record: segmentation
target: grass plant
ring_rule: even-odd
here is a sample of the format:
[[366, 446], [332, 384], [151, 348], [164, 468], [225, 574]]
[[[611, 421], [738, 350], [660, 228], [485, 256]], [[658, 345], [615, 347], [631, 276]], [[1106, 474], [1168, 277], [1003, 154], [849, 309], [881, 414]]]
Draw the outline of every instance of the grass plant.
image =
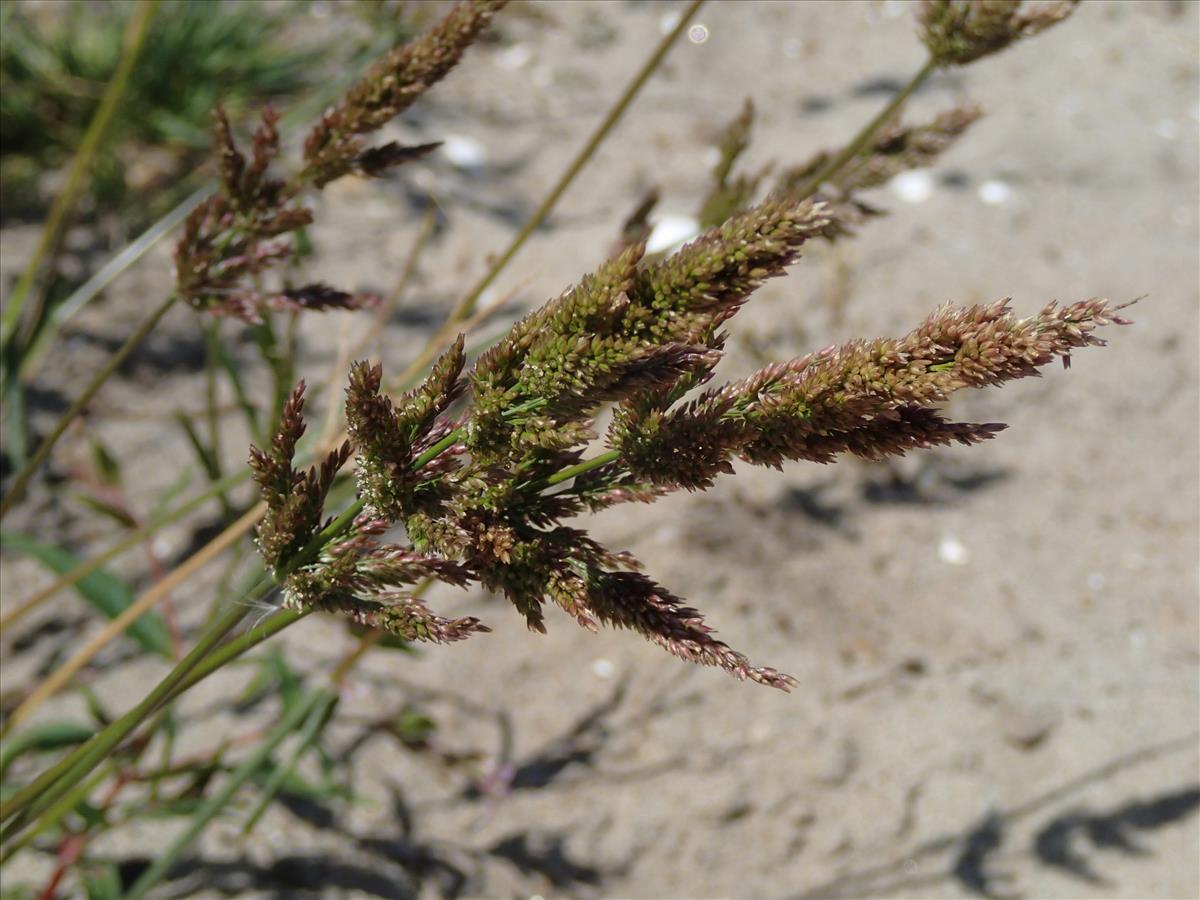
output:
[[[381, 300], [308, 277], [305, 243], [316, 213], [312, 194], [343, 178], [381, 179], [397, 166], [416, 166], [439, 145], [382, 142], [372, 136], [457, 68], [471, 78], [470, 50], [504, 14], [504, 0], [467, 0], [377, 59], [308, 128], [298, 162], [287, 163], [279, 113], [267, 104], [251, 139], [242, 141], [219, 96], [211, 113], [216, 188], [187, 214], [175, 247], [175, 287], [100, 369], [5, 487], [0, 515], [20, 508], [61, 438], [121, 364], [179, 301], [192, 307], [206, 336], [206, 410], [182, 421], [206, 484], [185, 500], [166, 499], [152, 515], [126, 517], [124, 537], [89, 560], [65, 559], [53, 584], [19, 603], [0, 624], [6, 636], [24, 616], [68, 586], [87, 593], [112, 559], [216, 499], [219, 533], [140, 595], [103, 608], [110, 626], [5, 709], [0, 855], [55, 852], [60, 862], [44, 894], [69, 881], [96, 897], [142, 896], [158, 887], [209, 823], [255, 786], [246, 832], [285, 788], [328, 799], [345, 795], [335, 776], [314, 785], [297, 774], [302, 759], [322, 756], [322, 735], [337, 715], [338, 691], [355, 664], [379, 647], [456, 642], [490, 630], [479, 618], [439, 616], [422, 597], [433, 582], [479, 587], [505, 596], [533, 631], [546, 631], [546, 607], [557, 607], [585, 628], [627, 628], [678, 657], [786, 691], [798, 682], [720, 641], [698, 610], [655, 580], [630, 553], [601, 545], [585, 528], [587, 515], [615, 505], [704, 489], [735, 472], [734, 462], [779, 468], [786, 462], [832, 463], [849, 456], [878, 459], [947, 444], [973, 445], [996, 436], [1004, 425], [952, 421], [941, 405], [955, 392], [1027, 378], [1099, 340], [1098, 329], [1125, 321], [1107, 300], [1086, 299], [1018, 317], [1006, 302], [940, 307], [905, 335], [857, 341], [769, 365], [740, 380], [721, 383], [717, 374], [734, 317], [768, 279], [784, 276], [808, 242], [850, 239], [877, 211], [864, 194], [906, 169], [933, 164], [980, 116], [976, 108], [956, 108], [918, 125], [904, 119], [904, 101], [936, 70], [975, 62], [1062, 20], [1071, 3], [929, 0], [919, 6], [918, 29], [929, 55], [907, 84], [843, 146], [768, 172], [736, 173], [737, 160], [751, 139], [752, 104], [727, 127], [708, 196], [696, 198], [703, 234], [670, 255], [646, 254], [651, 194], [624, 226], [616, 249], [591, 255], [591, 271], [475, 354], [466, 349], [486, 291], [542, 225], [685, 30], [703, 0], [689, 3], [507, 246], [454, 304], [393, 392], [386, 378], [408, 362], [356, 360], [336, 370], [344, 400], [321, 440], [304, 442], [307, 360], [294, 349], [296, 317], [377, 308]], [[139, 622], [160, 623], [155, 608], [205, 562], [245, 548], [252, 528], [258, 564], [229, 566], [251, 580], [236, 604], [218, 596], [205, 628], [141, 702], [119, 714], [93, 702], [91, 724], [36, 722], [32, 717], [44, 701], [79, 678], [103, 647]], [[199, 760], [175, 758], [173, 701], [205, 678], [314, 612], [344, 616], [361, 634], [357, 647], [317, 685], [276, 652], [253, 662], [249, 694], [278, 696], [280, 709], [270, 729], [250, 736], [236, 755], [226, 742]], [[87, 852], [90, 840], [144, 815], [182, 816], [188, 823], [158, 859], [124, 882], [112, 864]], [[248, 467], [229, 473], [222, 451], [218, 386], [226, 383], [254, 440]], [[227, 343], [235, 330], [248, 332], [273, 373], [270, 398], [251, 396]], [[259, 500], [238, 502], [235, 488], [253, 479]], [[248, 630], [242, 627], [256, 603], [274, 610]], [[405, 267], [405, 282], [429, 233], [426, 227]], [[155, 7], [144, 2], [134, 13], [148, 19]]]

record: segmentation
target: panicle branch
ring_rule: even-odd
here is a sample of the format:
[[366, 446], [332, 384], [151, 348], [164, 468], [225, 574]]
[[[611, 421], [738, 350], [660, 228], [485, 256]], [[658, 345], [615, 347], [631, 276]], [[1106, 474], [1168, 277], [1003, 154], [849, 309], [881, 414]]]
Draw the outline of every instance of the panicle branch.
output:
[[418, 453], [430, 443], [435, 419], [461, 394], [463, 385], [459, 378], [465, 360], [462, 336], [435, 364], [430, 375], [421, 385], [404, 395], [395, 403], [381, 392], [382, 366], [359, 362], [351, 367], [346, 395], [346, 414], [348, 433], [358, 449], [358, 476], [361, 496], [369, 513], [387, 521], [403, 520], [441, 498], [439, 479], [426, 469], [419, 473], [413, 464]]
[[326, 113], [307, 137], [304, 153], [305, 165], [295, 177], [286, 181], [267, 174], [279, 152], [278, 114], [268, 106], [254, 136], [250, 160], [237, 148], [227, 116], [219, 107], [214, 113], [214, 138], [221, 189], [189, 215], [175, 253], [177, 294], [195, 308], [258, 323], [268, 310], [307, 311], [362, 308], [377, 305], [379, 298], [337, 290], [319, 282], [295, 287], [286, 283], [268, 292], [246, 282], [295, 257], [295, 247], [289, 235], [309, 225], [314, 217], [297, 197], [308, 184], [319, 188], [345, 175], [379, 176], [395, 166], [420, 158], [440, 146], [437, 142], [405, 147], [395, 142], [368, 149], [358, 135], [379, 129], [455, 67], [465, 50], [482, 32], [506, 0], [468, 0], [455, 6], [427, 35], [395, 48], [350, 89], [342, 103]]
[[[733, 315], [754, 289], [796, 260], [803, 242], [828, 230], [833, 223], [820, 204], [772, 198], [716, 227], [668, 259], [639, 267], [645, 244], [632, 245], [580, 284], [520, 322], [496, 346], [482, 355], [470, 375], [474, 404], [467, 443], [474, 455], [493, 462], [511, 461], [535, 447], [554, 452], [581, 443], [590, 435], [590, 415], [600, 403], [648, 390], [667, 391], [687, 375], [710, 370], [720, 355], [719, 325]], [[530, 416], [515, 420], [503, 418], [507, 407], [532, 400], [541, 404]]]
[[483, 32], [507, 0], [466, 0], [455, 5], [445, 17], [425, 35], [397, 47], [365, 73], [348, 91], [342, 102], [326, 113], [307, 137], [304, 148], [305, 166], [300, 178], [320, 187], [352, 171], [372, 175], [434, 149], [437, 143], [407, 148], [394, 143], [368, 150], [360, 135], [378, 130], [406, 109], [457, 65], [466, 50]]
[[251, 322], [261, 322], [267, 309], [295, 311], [360, 308], [377, 304], [377, 298], [344, 292], [316, 283], [264, 292], [248, 285], [247, 280], [293, 258], [296, 246], [288, 236], [312, 223], [312, 212], [297, 200], [297, 185], [269, 176], [270, 163], [279, 154], [278, 114], [269, 106], [254, 137], [251, 160], [247, 161], [235, 144], [227, 117], [219, 107], [214, 113], [214, 139], [218, 152], [220, 190], [197, 207], [187, 219], [175, 252], [176, 293], [194, 308], [218, 315], [229, 315]]
[[[897, 116], [879, 131], [863, 150], [822, 180], [816, 196], [826, 201], [844, 224], [853, 225], [879, 211], [859, 197], [859, 192], [881, 186], [905, 171], [932, 166], [983, 114], [983, 109], [974, 105], [961, 105], [941, 112], [930, 121], [922, 124], [906, 124]], [[787, 169], [779, 175], [777, 191], [789, 196], [804, 196], [807, 187], [833, 156], [833, 151], [823, 150], [801, 164]]]
[[264, 562], [272, 571], [280, 571], [296, 552], [312, 539], [321, 525], [325, 499], [337, 473], [348, 459], [352, 451], [348, 442], [330, 452], [320, 466], [301, 473], [293, 467], [296, 445], [305, 430], [302, 414], [305, 385], [301, 380], [284, 406], [277, 431], [268, 450], [251, 447], [249, 465], [268, 509], [257, 532], [257, 542]]
[[1001, 50], [1019, 40], [1036, 34], [1062, 21], [1073, 12], [1079, 0], [1044, 0], [1037, 2], [1022, 0], [923, 0], [918, 15], [920, 35], [935, 63], [941, 66], [964, 65]]
[[1034, 317], [1013, 317], [1006, 301], [964, 308], [944, 307], [903, 338], [853, 342], [788, 362], [767, 367], [746, 379], [707, 392], [699, 400], [668, 412], [627, 402], [619, 410], [609, 431], [609, 444], [618, 451], [633, 477], [655, 485], [693, 490], [709, 486], [718, 474], [729, 471], [729, 460], [736, 455], [751, 463], [778, 467], [786, 459], [826, 463], [846, 452], [873, 459], [914, 449], [953, 443], [971, 444], [992, 437], [1003, 425], [950, 423], [928, 408], [961, 389], [984, 387], [1039, 374], [1039, 368], [1059, 357], [1068, 362], [1072, 350], [1104, 342], [1093, 333], [1100, 325], [1126, 323], [1105, 300], [1092, 299], [1061, 307], [1052, 302]]
[[701, 204], [698, 218], [702, 227], [710, 227], [720, 224], [747, 207], [751, 202], [762, 180], [767, 173], [765, 169], [753, 174], [742, 173], [734, 176], [732, 172], [736, 161], [749, 146], [754, 114], [753, 102], [747, 97], [742, 112], [726, 128], [718, 145], [718, 158], [712, 172], [713, 186]]

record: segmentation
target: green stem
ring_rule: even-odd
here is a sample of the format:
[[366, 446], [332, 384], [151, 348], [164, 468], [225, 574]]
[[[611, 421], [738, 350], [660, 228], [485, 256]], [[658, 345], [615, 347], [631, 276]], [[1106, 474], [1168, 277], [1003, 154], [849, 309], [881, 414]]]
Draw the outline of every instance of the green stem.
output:
[[529, 237], [544, 221], [568, 187], [592, 157], [662, 61], [705, 0], [692, 0], [682, 12], [676, 25], [664, 38], [630, 83], [614, 105], [507, 248], [496, 260], [484, 275], [458, 303], [451, 314], [450, 321], [461, 321], [473, 313], [482, 295], [500, 273], [514, 257]]
[[582, 461], [579, 463], [564, 469], [544, 479], [542, 483], [547, 487], [558, 484], [597, 468], [620, 459], [620, 452], [616, 450], [610, 450], [591, 459]]
[[10, 858], [33, 841], [60, 818], [76, 808], [78, 804], [86, 799], [89, 794], [114, 772], [115, 766], [102, 770], [64, 794], [62, 798], [50, 808], [38, 823], [10, 845], [6, 846], [0, 854], [0, 866]]
[[193, 816], [188, 826], [165, 851], [156, 855], [153, 862], [130, 888], [126, 896], [130, 900], [142, 897], [167, 874], [173, 864], [205, 827], [229, 802], [238, 789], [264, 765], [275, 750], [328, 694], [323, 690], [313, 690], [303, 699], [295, 703], [254, 752], [239, 764], [219, 790], [206, 800]]
[[173, 700], [210, 675], [244, 653], [310, 614], [311, 610], [281, 610], [242, 634], [224, 643], [193, 669], [171, 694], [169, 699]]
[[[220, 341], [219, 320], [214, 319], [207, 324], [205, 337], [206, 343], [205, 400], [209, 448], [211, 455], [213, 471], [211, 480], [215, 482], [221, 479], [220, 423], [219, 419], [218, 400], [217, 368], [219, 364], [219, 347]], [[223, 495], [220, 500], [228, 512], [230, 506]]]
[[105, 728], [89, 741], [0, 805], [0, 820], [12, 819], [0, 834], [0, 839], [8, 839], [33, 818], [46, 810], [113, 752], [123, 739], [170, 699], [174, 690], [192, 670], [247, 614], [248, 606], [235, 605], [224, 614], [201, 638], [189, 654], [173, 668], [145, 698], [129, 712]]
[[47, 457], [55, 444], [71, 423], [83, 410], [107, 380], [150, 333], [178, 298], [173, 293], [132, 333], [101, 370], [92, 379], [83, 392], [62, 415], [49, 435], [40, 445], [14, 479], [9, 491], [0, 502], [0, 519], [4, 516], [21, 496], [34, 474]]
[[84, 283], [51, 311], [44, 326], [28, 348], [23, 351], [19, 372], [21, 379], [30, 381], [38, 370], [39, 365], [62, 326], [104, 291], [125, 271], [135, 264], [154, 246], [185, 220], [196, 207], [213, 193], [215, 182], [209, 181], [122, 249]]
[[929, 59], [892, 100], [869, 122], [864, 126], [854, 138], [829, 160], [797, 190], [797, 196], [802, 198], [811, 196], [847, 163], [866, 150], [879, 129], [890, 119], [899, 108], [933, 72], [938, 67], [933, 60]]
[[1, 619], [0, 624], [0, 634], [19, 619], [62, 590], [70, 587], [128, 549], [140, 545], [143, 540], [158, 530], [177, 521], [201, 505], [242, 482], [248, 477], [248, 470], [240, 470], [214, 483], [208, 489], [177, 507], [151, 519], [141, 527], [131, 532], [119, 542], [91, 559], [83, 561]]
[[443, 452], [463, 438], [466, 430], [462, 427], [455, 429], [430, 447], [413, 461], [413, 469], [418, 470], [422, 468]]
[[259, 799], [240, 832], [243, 837], [249, 834], [273, 801], [288, 777], [293, 773], [301, 758], [317, 739], [332, 713], [338, 701], [338, 695], [326, 689], [315, 689], [309, 699], [318, 701], [307, 705], [308, 713], [294, 745], [281, 765], [274, 767], [266, 782], [261, 788]]
[[[56, 198], [49, 212], [33, 255], [12, 293], [0, 324], [0, 343], [7, 351], [18, 325], [26, 297], [52, 250], [58, 243], [68, 218], [84, 185], [84, 179], [95, 155], [127, 91], [135, 64], [140, 55], [151, 23], [162, 0], [143, 0], [126, 27], [122, 56], [75, 155], [63, 190]], [[27, 327], [36, 328], [36, 323], [28, 322]]]
[[[0, 834], [0, 839], [7, 839], [23, 827], [30, 819], [46, 809], [76, 782], [90, 771], [148, 716], [215, 669], [265, 637], [239, 643], [231, 655], [215, 652], [201, 665], [202, 658], [209, 655], [246, 614], [248, 605], [236, 605], [213, 623], [190, 653], [156, 687], [140, 704], [0, 805], [0, 821], [15, 817]], [[289, 574], [313, 559], [327, 543], [348, 527], [362, 510], [365, 503], [359, 498], [316, 535], [276, 573], [275, 582], [281, 582]], [[462, 437], [457, 428], [414, 461], [414, 468], [418, 470]], [[307, 613], [273, 616], [277, 626], [272, 634], [303, 617]], [[253, 591], [250, 600], [258, 600], [274, 585], [264, 585], [263, 589]], [[195, 679], [188, 681], [187, 677], [197, 665], [201, 668]]]

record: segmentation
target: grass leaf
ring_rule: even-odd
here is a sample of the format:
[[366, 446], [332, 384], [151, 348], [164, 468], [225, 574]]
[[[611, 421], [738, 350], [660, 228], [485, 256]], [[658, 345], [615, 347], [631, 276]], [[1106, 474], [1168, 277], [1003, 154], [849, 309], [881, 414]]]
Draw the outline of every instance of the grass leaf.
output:
[[[77, 582], [75, 588], [87, 602], [109, 619], [114, 619], [134, 602], [135, 594], [127, 583], [103, 569], [98, 569]], [[60, 547], [40, 542], [22, 534], [4, 531], [0, 536], [0, 546], [12, 551], [33, 556], [56, 574], [61, 575], [75, 568], [82, 561], [76, 555]], [[172, 647], [169, 633], [163, 618], [156, 612], [147, 612], [134, 621], [126, 631], [127, 635], [135, 641], [146, 651], [168, 658], [172, 657]]]
[[40, 753], [77, 745], [91, 738], [96, 731], [93, 727], [70, 721], [50, 721], [30, 727], [7, 739], [3, 748], [0, 752], [0, 776], [4, 775], [15, 760], [26, 753]]

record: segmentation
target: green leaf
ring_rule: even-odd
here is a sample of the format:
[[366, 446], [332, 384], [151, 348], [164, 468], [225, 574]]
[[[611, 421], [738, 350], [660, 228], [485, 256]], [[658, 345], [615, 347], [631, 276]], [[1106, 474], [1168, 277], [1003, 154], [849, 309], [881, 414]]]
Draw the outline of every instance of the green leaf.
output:
[[19, 757], [27, 753], [40, 753], [77, 745], [91, 738], [95, 733], [95, 728], [70, 721], [52, 721], [32, 726], [7, 739], [3, 748], [0, 752], [0, 776], [6, 773], [11, 764]]
[[97, 694], [90, 685], [82, 684], [77, 687], [78, 692], [83, 696], [89, 712], [99, 728], [105, 727], [111, 723], [112, 717]]
[[[85, 600], [109, 619], [114, 619], [134, 602], [134, 592], [127, 583], [103, 569], [99, 569], [76, 582], [75, 587]], [[55, 573], [61, 575], [76, 567], [81, 561], [76, 555], [60, 547], [42, 543], [22, 534], [11, 532], [0, 532], [0, 546], [13, 551], [33, 556]], [[169, 633], [162, 616], [155, 612], [147, 612], [134, 621], [126, 630], [126, 634], [145, 650], [168, 658], [172, 657], [172, 646]]]
[[167, 487], [154, 503], [150, 513], [147, 517], [147, 521], [153, 521], [161, 516], [180, 493], [189, 486], [193, 475], [193, 467], [187, 466], [177, 479]]
[[285, 710], [297, 699], [301, 682], [299, 677], [290, 666], [281, 650], [273, 646], [259, 663], [257, 671], [244, 690], [238, 701], [239, 705], [246, 707], [252, 706], [269, 694], [279, 693]]
[[98, 513], [116, 521], [121, 527], [132, 530], [139, 527], [139, 523], [127, 510], [94, 496], [81, 493], [77, 493], [73, 495], [76, 500]]
[[331, 799], [333, 785], [325, 783], [319, 786], [312, 785], [296, 773], [296, 767], [300, 759], [309, 748], [313, 746], [331, 720], [333, 712], [338, 702], [338, 696], [330, 691], [318, 690], [316, 699], [306, 698], [301, 703], [311, 706], [291, 752], [282, 764], [277, 765], [268, 757], [263, 768], [254, 777], [256, 781], [265, 774], [265, 781], [259, 781], [263, 793], [258, 803], [247, 819], [242, 830], [243, 836], [250, 833], [278, 793], [283, 792], [313, 800]]
[[214, 481], [220, 478], [220, 472], [217, 460], [211, 448], [203, 442], [187, 415], [178, 410], [174, 416], [184, 432], [187, 439], [197, 457], [200, 464], [210, 479]]
[[263, 443], [263, 437], [260, 428], [258, 409], [256, 405], [250, 400], [238, 367], [225, 342], [217, 341], [215, 347], [217, 355], [217, 361], [228, 377], [238, 403], [254, 441], [259, 444]]
[[428, 742], [437, 729], [437, 722], [429, 716], [415, 709], [404, 709], [391, 721], [391, 730], [404, 744], [411, 747], [420, 746]]
[[120, 462], [115, 458], [102, 442], [92, 437], [89, 441], [89, 447], [92, 463], [103, 484], [110, 487], [119, 485], [122, 480], [122, 470]]
[[101, 827], [106, 824], [106, 815], [103, 810], [86, 800], [82, 800], [74, 806], [74, 812], [82, 818], [86, 829], [90, 830]]
[[25, 419], [25, 395], [19, 379], [14, 375], [8, 375], [3, 386], [3, 412], [4, 452], [13, 470], [19, 470], [27, 461], [29, 448]]
[[91, 865], [83, 874], [82, 878], [83, 884], [88, 900], [120, 900], [122, 893], [122, 887], [119, 870], [115, 863], [104, 863], [97, 865]]

